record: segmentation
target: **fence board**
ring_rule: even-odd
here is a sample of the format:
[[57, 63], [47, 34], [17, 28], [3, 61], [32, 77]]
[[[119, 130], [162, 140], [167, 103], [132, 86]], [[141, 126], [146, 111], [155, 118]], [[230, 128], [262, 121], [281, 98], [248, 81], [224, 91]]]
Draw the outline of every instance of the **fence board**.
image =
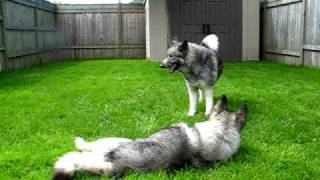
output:
[[144, 45], [145, 43], [145, 27], [144, 29], [145, 18], [144, 13], [125, 13], [122, 15], [123, 21], [123, 43], [127, 45]]
[[15, 2], [6, 0], [6, 7], [7, 21], [8, 25], [12, 26], [27, 27], [34, 27], [35, 25], [34, 8], [23, 4], [19, 4]]
[[319, 67], [320, 61], [320, 53], [319, 49], [320, 45], [320, 1], [316, 0], [270, 0], [266, 1], [264, 13], [265, 24], [264, 43], [264, 58], [271, 59], [273, 58], [278, 61], [291, 64], [302, 64], [310, 66]]
[[[43, 0], [0, 0], [0, 40], [0, 70], [1, 72], [6, 64], [7, 69], [12, 69], [29, 67], [36, 64], [61, 59], [85, 59], [124, 58], [141, 58], [145, 57], [145, 24], [144, 5], [61, 5], [57, 6]], [[5, 14], [1, 13], [3, 9]]]
[[0, 72], [5, 70], [7, 66], [7, 59], [5, 49], [5, 40], [4, 23], [4, 15], [3, 13], [5, 9], [5, 4], [4, 0], [0, 0]]
[[55, 5], [42, 0], [3, 0], [5, 7], [5, 24], [4, 28], [6, 47], [6, 53], [8, 69], [22, 68], [29, 67], [33, 65], [41, 63], [42, 60], [40, 56], [42, 54], [48, 54], [56, 48], [56, 31], [57, 27], [55, 22], [56, 18], [55, 12], [56, 10]]
[[[136, 55], [136, 58], [141, 58], [145, 57], [145, 22], [144, 7], [141, 5], [121, 5], [119, 12], [119, 6], [115, 5], [58, 5], [58, 37], [61, 37], [58, 44], [60, 49], [68, 49], [67, 53], [74, 58], [80, 59], [107, 58], [126, 58]], [[72, 53], [69, 51], [75, 51]]]

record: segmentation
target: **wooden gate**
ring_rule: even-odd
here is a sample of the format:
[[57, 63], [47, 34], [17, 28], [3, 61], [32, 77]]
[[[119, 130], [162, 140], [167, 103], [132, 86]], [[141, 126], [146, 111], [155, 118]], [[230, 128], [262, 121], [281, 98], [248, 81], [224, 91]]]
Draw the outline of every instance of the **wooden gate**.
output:
[[170, 20], [171, 34], [172, 38], [176, 37], [180, 40], [187, 40], [193, 42], [200, 43], [203, 38], [208, 34], [215, 33], [219, 38], [220, 46], [219, 53], [223, 60], [240, 60], [242, 57], [242, 0], [174, 0], [176, 1], [168, 0], [169, 22]]

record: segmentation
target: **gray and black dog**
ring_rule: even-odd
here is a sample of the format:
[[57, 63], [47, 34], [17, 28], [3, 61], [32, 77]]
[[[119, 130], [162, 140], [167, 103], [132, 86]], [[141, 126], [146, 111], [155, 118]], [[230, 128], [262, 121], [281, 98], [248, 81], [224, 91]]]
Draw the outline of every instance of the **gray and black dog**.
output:
[[205, 114], [207, 117], [210, 113], [213, 106], [213, 87], [216, 82], [220, 76], [223, 70], [223, 63], [221, 59], [217, 56], [219, 43], [216, 35], [212, 34], [205, 37], [202, 41], [200, 45], [186, 41], [181, 42], [173, 41], [173, 45], [167, 50], [168, 57], [161, 62], [160, 67], [164, 68], [168, 68], [170, 73], [177, 71], [182, 72], [186, 81], [189, 97], [190, 104], [188, 114], [190, 116], [194, 116], [196, 112], [198, 99], [200, 102], [205, 98], [206, 106]]
[[227, 159], [237, 152], [240, 145], [240, 136], [241, 130], [244, 126], [247, 112], [247, 105], [244, 103], [237, 112], [227, 112], [227, 97], [223, 95], [213, 108], [211, 113], [207, 121], [197, 123], [192, 126], [182, 123], [176, 124], [162, 129], [146, 138], [132, 140], [124, 138], [106, 138], [91, 142], [86, 142], [81, 138], [77, 138], [75, 142], [76, 146], [79, 151], [70, 152], [59, 158], [54, 167], [54, 180], [71, 179], [76, 171], [88, 171], [100, 175], [120, 176], [130, 169], [141, 171], [147, 171], [177, 167], [182, 167], [188, 164], [196, 166], [205, 163], [218, 161]]

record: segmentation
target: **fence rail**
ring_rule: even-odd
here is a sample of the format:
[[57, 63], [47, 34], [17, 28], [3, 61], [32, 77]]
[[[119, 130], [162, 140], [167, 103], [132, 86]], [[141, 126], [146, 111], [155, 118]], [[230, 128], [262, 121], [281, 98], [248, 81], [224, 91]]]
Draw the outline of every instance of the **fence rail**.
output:
[[263, 53], [265, 59], [271, 59], [290, 64], [296, 64], [316, 67], [320, 67], [320, 25], [320, 1], [316, 0], [266, 0], [264, 6], [264, 38], [263, 36], [264, 46]]
[[5, 49], [2, 54], [2, 70], [9, 69], [15, 69], [27, 67], [47, 61], [51, 61], [55, 59], [56, 37], [56, 6], [48, 2], [40, 0], [1, 0], [3, 22], [2, 25], [2, 42]]
[[[59, 5], [57, 10], [58, 14], [58, 25], [60, 28], [58, 32], [58, 37], [63, 37], [59, 42], [58, 48], [63, 50], [64, 58], [70, 59], [97, 58], [138, 58], [145, 58], [145, 20], [144, 7], [140, 5], [122, 5]], [[100, 52], [105, 48], [106, 52]]]
[[143, 5], [56, 5], [43, 0], [0, 0], [0, 71], [8, 69], [15, 69], [27, 67], [45, 62], [64, 59], [91, 59], [114, 58], [145, 58], [145, 18]]

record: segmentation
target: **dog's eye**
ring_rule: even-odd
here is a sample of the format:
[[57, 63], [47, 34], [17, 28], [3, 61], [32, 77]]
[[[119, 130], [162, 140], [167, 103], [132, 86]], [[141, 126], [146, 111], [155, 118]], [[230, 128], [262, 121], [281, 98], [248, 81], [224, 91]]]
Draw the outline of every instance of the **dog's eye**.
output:
[[171, 55], [170, 53], [169, 57], [173, 57], [172, 53]]

